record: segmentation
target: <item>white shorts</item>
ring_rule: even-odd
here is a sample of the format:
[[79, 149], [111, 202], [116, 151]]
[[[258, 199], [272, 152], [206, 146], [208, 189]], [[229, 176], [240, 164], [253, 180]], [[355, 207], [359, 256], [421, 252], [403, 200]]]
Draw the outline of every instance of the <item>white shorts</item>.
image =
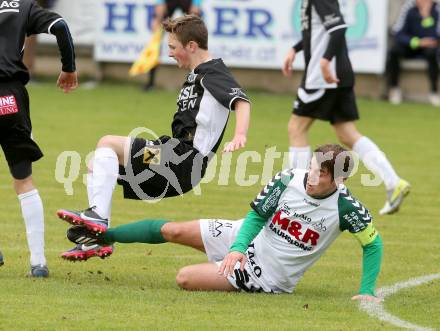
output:
[[[215, 262], [219, 267], [224, 258], [229, 252], [229, 250], [236, 238], [242, 224], [243, 220], [234, 221], [230, 220], [214, 219], [200, 219], [200, 225], [201, 235], [209, 262]], [[282, 292], [280, 289], [272, 288], [266, 284], [263, 279], [259, 278], [258, 270], [259, 266], [255, 264], [255, 260], [249, 258], [250, 253], [253, 257], [254, 251], [250, 246], [247, 251], [247, 262], [243, 271], [240, 270], [240, 263], [238, 262], [234, 268], [234, 274], [228, 277], [228, 281], [237, 289], [249, 292], [261, 292], [278, 293]]]

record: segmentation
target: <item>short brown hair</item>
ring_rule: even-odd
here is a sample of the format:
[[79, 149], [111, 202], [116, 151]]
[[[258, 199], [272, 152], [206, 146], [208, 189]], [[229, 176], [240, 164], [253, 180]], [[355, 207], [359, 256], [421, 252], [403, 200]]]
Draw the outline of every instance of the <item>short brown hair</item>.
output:
[[201, 49], [208, 50], [208, 32], [206, 26], [200, 17], [195, 15], [186, 15], [173, 19], [168, 19], [163, 22], [163, 27], [166, 32], [175, 34], [178, 40], [185, 46], [191, 41], [196, 42]]
[[314, 154], [320, 166], [330, 172], [332, 179], [336, 178], [341, 177], [345, 179], [349, 177], [354, 167], [354, 159], [352, 155], [346, 149], [341, 146], [337, 144], [326, 144], [318, 147], [314, 150]]

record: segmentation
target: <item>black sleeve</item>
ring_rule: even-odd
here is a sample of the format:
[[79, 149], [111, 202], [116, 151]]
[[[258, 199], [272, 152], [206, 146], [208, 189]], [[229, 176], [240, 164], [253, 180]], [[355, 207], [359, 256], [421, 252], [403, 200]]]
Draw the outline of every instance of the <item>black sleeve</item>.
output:
[[303, 40], [300, 40], [300, 41], [296, 43], [293, 47], [293, 49], [296, 51], [294, 52], [299, 52], [303, 50]]
[[339, 28], [347, 27], [343, 17], [340, 11], [338, 0], [314, 0], [313, 5], [316, 11], [320, 18], [325, 29], [330, 32], [338, 29]]
[[57, 14], [44, 9], [34, 2], [32, 0], [30, 7], [29, 15], [28, 20], [27, 27], [26, 31], [28, 35], [44, 33], [50, 33], [49, 29], [56, 21], [61, 19], [61, 16]]
[[67, 72], [72, 72], [76, 71], [75, 60], [75, 55], [73, 42], [68, 26], [64, 20], [58, 20], [54, 25], [50, 27], [50, 31], [49, 32], [56, 36], [58, 46], [60, 51], [61, 57], [62, 67], [62, 71]]
[[208, 90], [216, 100], [226, 108], [234, 111], [234, 102], [239, 99], [249, 102], [249, 99], [245, 93], [239, 85], [232, 76], [231, 74], [217, 71], [212, 71], [214, 72], [209, 72], [202, 78], [201, 82], [204, 88]]
[[323, 56], [325, 58], [329, 60], [331, 60], [342, 47], [343, 47], [346, 28], [342, 28], [336, 30], [331, 33], [330, 32], [330, 37], [327, 48]]

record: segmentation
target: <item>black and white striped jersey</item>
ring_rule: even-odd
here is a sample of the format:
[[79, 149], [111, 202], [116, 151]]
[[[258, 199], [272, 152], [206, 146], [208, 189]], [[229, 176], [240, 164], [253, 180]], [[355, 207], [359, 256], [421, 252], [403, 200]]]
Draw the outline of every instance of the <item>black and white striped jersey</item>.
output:
[[177, 99], [177, 109], [172, 124], [172, 129], [173, 137], [191, 143], [202, 154], [206, 156], [211, 152], [215, 153], [221, 141], [229, 116], [229, 112], [234, 110], [234, 102], [239, 99], [249, 102], [248, 98], [239, 85], [235, 80], [229, 70], [221, 59], [214, 59], [201, 64], [188, 74]]
[[[24, 46], [25, 36], [42, 33], [52, 33], [51, 29], [55, 23], [62, 20], [59, 15], [46, 10], [37, 5], [33, 0], [11, 0], [9, 1], [0, 1], [0, 81], [20, 80], [25, 85], [29, 79], [28, 71], [22, 61]], [[70, 46], [66, 53], [73, 52], [69, 59], [62, 62], [69, 62], [65, 71], [74, 71], [74, 62], [73, 45]]]
[[[304, 51], [305, 67], [305, 72], [301, 86], [307, 90], [322, 89], [326, 89], [340, 87], [349, 87], [354, 85], [354, 76], [353, 71], [349, 57], [345, 36], [344, 34], [347, 26], [341, 13], [338, 0], [302, 0], [301, 12], [302, 40], [299, 47], [295, 47], [295, 49]], [[320, 69], [320, 59], [324, 57], [331, 59], [331, 65], [333, 70], [340, 82], [330, 84], [325, 82]]]

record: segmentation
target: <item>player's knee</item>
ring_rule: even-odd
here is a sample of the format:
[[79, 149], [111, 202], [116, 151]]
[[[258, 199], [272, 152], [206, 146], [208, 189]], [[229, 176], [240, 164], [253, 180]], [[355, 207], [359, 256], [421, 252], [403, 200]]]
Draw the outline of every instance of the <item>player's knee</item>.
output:
[[26, 193], [35, 189], [35, 185], [34, 187], [32, 176], [31, 175], [23, 179], [14, 179], [14, 188], [17, 194], [22, 194]]
[[179, 287], [183, 289], [191, 289], [191, 268], [189, 267], [182, 267], [178, 272], [176, 276], [176, 282]]
[[110, 135], [106, 135], [102, 137], [98, 140], [97, 147], [112, 147], [114, 143], [114, 136]]
[[160, 231], [165, 240], [169, 242], [176, 242], [183, 234], [183, 230], [180, 224], [174, 222], [170, 222], [163, 225]]

